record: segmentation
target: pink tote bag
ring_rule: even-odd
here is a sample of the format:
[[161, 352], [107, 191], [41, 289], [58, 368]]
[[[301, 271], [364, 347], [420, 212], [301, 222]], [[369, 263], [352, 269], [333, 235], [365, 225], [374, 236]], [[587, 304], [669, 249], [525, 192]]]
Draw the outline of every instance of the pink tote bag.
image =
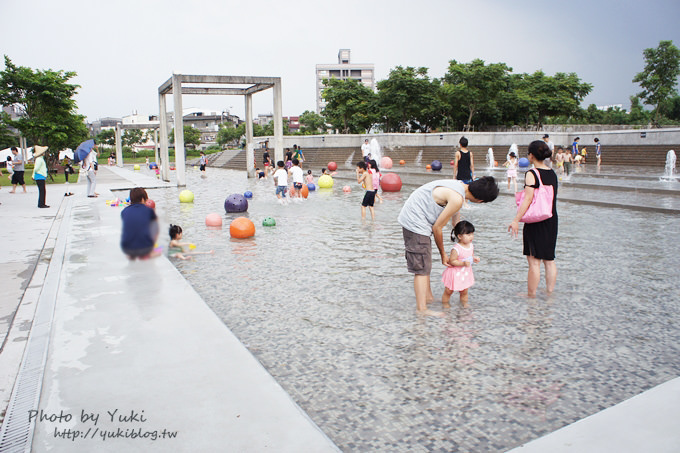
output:
[[[547, 186], [542, 183], [540, 176], [540, 172], [534, 170], [534, 174], [539, 182], [539, 187], [534, 190], [532, 202], [520, 221], [526, 223], [537, 223], [552, 217], [552, 207], [554, 196], [554, 188], [550, 185]], [[525, 192], [523, 191], [515, 194], [516, 202], [518, 207], [520, 206], [525, 197]]]

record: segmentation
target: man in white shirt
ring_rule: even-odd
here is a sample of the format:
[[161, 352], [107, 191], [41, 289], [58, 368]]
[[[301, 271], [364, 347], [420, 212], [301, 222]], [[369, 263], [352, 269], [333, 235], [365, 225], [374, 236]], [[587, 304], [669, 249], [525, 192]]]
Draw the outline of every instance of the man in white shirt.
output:
[[547, 144], [551, 152], [551, 156], [548, 158], [544, 159], [544, 164], [548, 166], [550, 168], [552, 168], [552, 161], [555, 157], [554, 150], [554, 144], [549, 138], [549, 134], [544, 134], [543, 139]]
[[368, 160], [368, 156], [370, 152], [371, 149], [370, 148], [369, 140], [367, 139], [366, 138], [364, 144], [361, 145], [362, 154], [364, 161], [367, 161]]

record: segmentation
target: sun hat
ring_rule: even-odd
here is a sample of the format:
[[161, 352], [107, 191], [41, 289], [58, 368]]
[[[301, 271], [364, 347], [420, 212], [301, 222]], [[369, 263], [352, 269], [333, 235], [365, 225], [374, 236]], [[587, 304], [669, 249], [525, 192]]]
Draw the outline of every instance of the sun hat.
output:
[[34, 148], [34, 152], [33, 153], [34, 157], [38, 157], [44, 154], [48, 149], [48, 147], [46, 146], [39, 146], [37, 144]]

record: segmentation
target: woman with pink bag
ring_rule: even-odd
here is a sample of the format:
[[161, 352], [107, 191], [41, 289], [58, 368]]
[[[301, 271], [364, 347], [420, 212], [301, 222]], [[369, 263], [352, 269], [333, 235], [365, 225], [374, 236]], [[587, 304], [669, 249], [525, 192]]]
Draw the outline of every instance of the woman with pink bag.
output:
[[[507, 230], [516, 238], [518, 234], [520, 220], [525, 223], [523, 229], [523, 254], [527, 256], [529, 268], [528, 273], [528, 297], [535, 297], [537, 288], [540, 281], [540, 265], [542, 260], [545, 268], [546, 289], [549, 294], [554, 290], [557, 276], [557, 270], [555, 262], [555, 251], [558, 228], [558, 218], [556, 208], [556, 200], [558, 179], [554, 171], [542, 162], [552, 154], [546, 142], [540, 140], [535, 140], [528, 146], [528, 160], [535, 167], [526, 173], [524, 191], [518, 199], [518, 209], [516, 215]], [[550, 217], [539, 221], [535, 220], [541, 216], [539, 212], [531, 218], [535, 211], [540, 211], [542, 207], [547, 210]]]

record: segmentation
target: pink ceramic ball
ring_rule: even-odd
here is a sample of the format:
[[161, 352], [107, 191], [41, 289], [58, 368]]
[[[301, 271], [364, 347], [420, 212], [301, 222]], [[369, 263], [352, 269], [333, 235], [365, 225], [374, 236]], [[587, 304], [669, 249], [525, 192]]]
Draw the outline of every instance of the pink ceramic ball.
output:
[[223, 226], [222, 225], [223, 221], [221, 215], [217, 213], [211, 213], [206, 216], [205, 221], [206, 226], [215, 227]]
[[343, 192], [347, 193], [351, 192], [351, 187], [347, 185], [343, 187]]
[[455, 160], [451, 160], [450, 162], [450, 166], [454, 166], [455, 164]]
[[336, 171], [337, 169], [337, 163], [332, 161], [330, 162], [329, 162], [327, 166], [329, 171]]
[[391, 169], [393, 165], [393, 163], [392, 159], [386, 156], [382, 158], [380, 163], [380, 167], [386, 169]]
[[394, 173], [386, 173], [382, 178], [380, 183], [381, 187], [384, 192], [396, 192], [401, 191], [402, 183], [401, 179], [398, 174]]
[[152, 209], [155, 209], [156, 205], [153, 199], [147, 199], [145, 203], [145, 205]]

